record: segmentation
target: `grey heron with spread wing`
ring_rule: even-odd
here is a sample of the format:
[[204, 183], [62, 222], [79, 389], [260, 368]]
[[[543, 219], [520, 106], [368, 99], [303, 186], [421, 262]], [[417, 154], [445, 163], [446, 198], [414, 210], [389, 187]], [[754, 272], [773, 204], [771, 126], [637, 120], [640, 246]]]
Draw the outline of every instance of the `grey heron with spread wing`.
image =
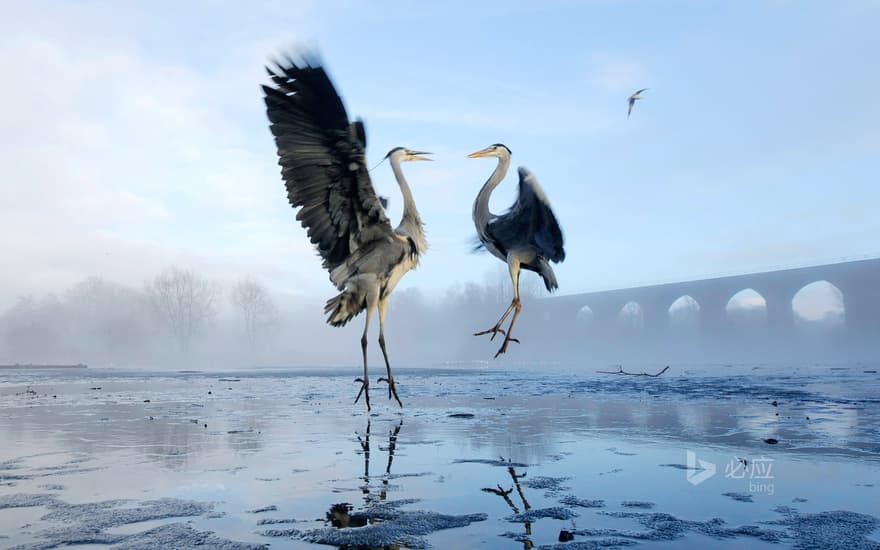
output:
[[[517, 200], [505, 214], [495, 215], [489, 212], [489, 199], [492, 192], [504, 178], [510, 165], [511, 152], [505, 145], [498, 143], [471, 154], [468, 158], [494, 157], [498, 158], [498, 165], [478, 194], [473, 206], [473, 218], [480, 243], [479, 248], [484, 248], [507, 264], [513, 287], [513, 300], [494, 327], [474, 335], [492, 334], [492, 340], [498, 333], [505, 334], [504, 342], [494, 357], [506, 352], [509, 342], [520, 342], [510, 334], [522, 307], [518, 287], [520, 270], [524, 269], [536, 272], [541, 276], [548, 291], [556, 290], [558, 284], [550, 262], [558, 263], [564, 260], [565, 256], [563, 235], [546, 195], [534, 176], [527, 168], [519, 167], [519, 190]], [[514, 315], [506, 331], [500, 327], [512, 311]]]
[[267, 70], [274, 86], [263, 86], [265, 101], [290, 204], [299, 210], [296, 215], [323, 260], [323, 267], [329, 271], [331, 281], [341, 293], [326, 302], [327, 323], [341, 327], [364, 310], [366, 315], [361, 343], [364, 372], [355, 404], [364, 395], [368, 411], [370, 406], [367, 364], [367, 335], [373, 311], [377, 309], [379, 320], [379, 342], [388, 375], [378, 380], [388, 382], [389, 399], [393, 397], [400, 404], [385, 345], [384, 324], [389, 296], [403, 275], [417, 266], [420, 257], [427, 249], [423, 225], [411, 192], [401, 169], [401, 162], [427, 160], [427, 153], [400, 147], [392, 149], [387, 155], [403, 196], [403, 217], [396, 229], [392, 226], [372, 185], [365, 161], [366, 136], [363, 121], [350, 122], [342, 102], [326, 72], [319, 63], [308, 60], [297, 62], [288, 59]]

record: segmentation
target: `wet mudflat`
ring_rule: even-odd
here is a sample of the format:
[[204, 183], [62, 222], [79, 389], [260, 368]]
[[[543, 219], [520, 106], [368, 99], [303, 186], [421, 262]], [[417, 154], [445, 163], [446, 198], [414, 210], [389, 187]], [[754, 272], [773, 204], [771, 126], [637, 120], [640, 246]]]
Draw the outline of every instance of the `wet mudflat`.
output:
[[88, 369], [75, 372], [37, 370], [0, 373], [0, 544], [1, 548], [93, 547], [346, 548], [532, 548], [592, 548], [637, 546], [647, 548], [823, 547], [880, 548], [880, 381], [870, 365], [821, 366], [674, 368], [662, 377], [646, 379], [561, 370], [402, 370], [397, 375], [404, 410], [391, 405], [382, 386], [372, 386], [373, 414], [352, 403], [356, 370], [289, 369], [215, 373], [179, 373]]

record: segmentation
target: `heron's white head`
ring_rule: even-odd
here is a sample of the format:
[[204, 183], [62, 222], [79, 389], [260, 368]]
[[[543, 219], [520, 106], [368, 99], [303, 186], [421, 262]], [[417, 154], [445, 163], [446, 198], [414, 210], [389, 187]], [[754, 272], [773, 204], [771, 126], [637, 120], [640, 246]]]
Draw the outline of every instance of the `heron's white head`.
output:
[[468, 158], [494, 157], [501, 158], [510, 158], [511, 152], [508, 147], [500, 143], [497, 143], [483, 149], [475, 152], [468, 155]]
[[395, 147], [388, 152], [385, 157], [399, 162], [412, 161], [431, 161], [434, 160], [423, 156], [424, 155], [430, 155], [433, 153], [421, 151], [416, 151], [403, 147]]

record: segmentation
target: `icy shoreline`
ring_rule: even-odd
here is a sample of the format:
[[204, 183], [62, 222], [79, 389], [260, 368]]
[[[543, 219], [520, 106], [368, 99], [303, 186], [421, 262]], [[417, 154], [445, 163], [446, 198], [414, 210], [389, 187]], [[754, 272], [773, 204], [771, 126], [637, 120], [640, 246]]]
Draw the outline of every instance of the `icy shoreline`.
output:
[[[0, 436], [4, 442], [0, 455], [0, 547], [45, 548], [74, 542], [143, 549], [173, 542], [176, 547], [259, 548], [319, 548], [327, 544], [371, 545], [401, 543], [411, 548], [507, 548], [513, 539], [553, 548], [677, 545], [707, 547], [732, 543], [756, 547], [820, 547], [839, 540], [854, 548], [878, 548], [876, 504], [880, 499], [880, 442], [875, 374], [824, 369], [725, 376], [671, 369], [673, 376], [638, 380], [567, 373], [400, 369], [402, 411], [377, 398], [374, 415], [353, 404], [353, 385], [347, 371], [290, 370], [208, 373], [88, 371], [75, 373], [18, 372], [0, 379]], [[348, 503], [348, 518], [338, 516], [340, 503]], [[574, 540], [558, 543], [562, 530]]]

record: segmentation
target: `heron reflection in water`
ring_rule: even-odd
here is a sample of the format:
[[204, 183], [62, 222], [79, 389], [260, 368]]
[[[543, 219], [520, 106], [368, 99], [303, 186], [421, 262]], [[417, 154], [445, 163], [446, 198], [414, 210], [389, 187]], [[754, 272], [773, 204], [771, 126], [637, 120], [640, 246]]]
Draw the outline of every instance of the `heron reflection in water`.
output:
[[[389, 432], [387, 450], [387, 460], [384, 473], [380, 479], [378, 488], [373, 485], [375, 480], [370, 475], [371, 445], [371, 424], [368, 420], [364, 436], [357, 435], [364, 461], [363, 485], [360, 487], [363, 494], [364, 503], [367, 507], [378, 502], [386, 501], [390, 485], [391, 471], [398, 438], [403, 424], [402, 420], [393, 428]], [[355, 512], [352, 504], [345, 502], [332, 505], [326, 515], [326, 521], [335, 528], [346, 528], [361, 527], [381, 521], [367, 513]], [[346, 546], [344, 550], [399, 550], [401, 546], [397, 543], [383, 546]], [[379, 493], [374, 492], [377, 488]]]

